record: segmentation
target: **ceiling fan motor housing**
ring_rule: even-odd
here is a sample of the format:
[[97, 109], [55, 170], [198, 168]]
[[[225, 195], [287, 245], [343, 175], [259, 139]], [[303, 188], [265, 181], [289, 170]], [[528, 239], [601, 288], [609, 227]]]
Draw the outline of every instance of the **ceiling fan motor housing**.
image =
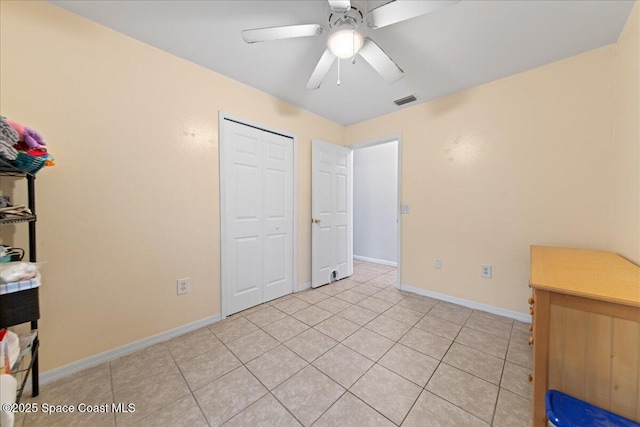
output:
[[330, 14], [328, 19], [330, 28], [333, 29], [337, 28], [346, 24], [350, 24], [357, 28], [363, 23], [364, 17], [362, 13], [359, 9], [353, 6], [347, 11], [342, 13], [333, 12]]

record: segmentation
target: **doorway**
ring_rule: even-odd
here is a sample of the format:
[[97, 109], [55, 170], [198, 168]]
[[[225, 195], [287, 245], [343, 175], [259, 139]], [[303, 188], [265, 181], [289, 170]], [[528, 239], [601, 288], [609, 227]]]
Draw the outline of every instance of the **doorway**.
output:
[[221, 239], [221, 284], [222, 316], [224, 317], [293, 292], [295, 280], [295, 145], [295, 136], [284, 132], [227, 115], [221, 113], [219, 126]]
[[[400, 266], [401, 246], [401, 210], [401, 138], [399, 134], [375, 140], [351, 145], [353, 152], [353, 254], [354, 262], [392, 267]], [[400, 283], [400, 268], [395, 271], [395, 283], [398, 288]]]

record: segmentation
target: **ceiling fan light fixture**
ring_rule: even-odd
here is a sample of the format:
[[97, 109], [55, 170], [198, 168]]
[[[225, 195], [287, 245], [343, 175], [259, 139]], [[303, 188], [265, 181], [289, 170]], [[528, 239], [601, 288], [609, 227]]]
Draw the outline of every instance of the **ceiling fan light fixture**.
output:
[[362, 35], [352, 28], [343, 28], [331, 34], [332, 35], [328, 38], [327, 45], [333, 54], [340, 58], [349, 58], [354, 56], [360, 49], [363, 46], [364, 40]]

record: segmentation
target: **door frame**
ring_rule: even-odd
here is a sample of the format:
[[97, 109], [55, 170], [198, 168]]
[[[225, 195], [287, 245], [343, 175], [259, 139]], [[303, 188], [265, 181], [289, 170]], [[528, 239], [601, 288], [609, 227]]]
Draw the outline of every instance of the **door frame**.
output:
[[219, 259], [220, 273], [219, 279], [220, 285], [220, 315], [222, 320], [227, 317], [228, 309], [228, 289], [224, 286], [225, 280], [225, 267], [224, 262], [228, 256], [224, 243], [226, 240], [226, 231], [223, 226], [226, 220], [224, 197], [225, 193], [225, 174], [223, 156], [225, 154], [223, 136], [223, 124], [225, 119], [265, 131], [281, 135], [292, 139], [293, 147], [293, 186], [292, 190], [293, 194], [292, 202], [293, 206], [293, 214], [292, 218], [293, 224], [292, 237], [293, 241], [292, 278], [292, 294], [295, 290], [297, 285], [297, 245], [298, 235], [297, 202], [298, 161], [297, 154], [297, 134], [261, 123], [223, 112], [219, 110], [218, 119], [218, 159], [219, 179], [218, 196], [219, 206], [220, 252], [220, 261]]
[[[402, 216], [401, 212], [402, 196], [402, 134], [400, 133], [390, 135], [360, 142], [348, 145], [353, 151], [392, 142], [397, 141], [398, 145], [398, 161], [397, 168], [398, 172], [397, 183], [397, 200], [396, 204], [397, 212], [397, 269], [396, 267], [397, 277], [396, 288], [401, 289], [401, 278], [402, 270], [401, 265], [402, 243]], [[351, 173], [355, 173], [354, 169]]]

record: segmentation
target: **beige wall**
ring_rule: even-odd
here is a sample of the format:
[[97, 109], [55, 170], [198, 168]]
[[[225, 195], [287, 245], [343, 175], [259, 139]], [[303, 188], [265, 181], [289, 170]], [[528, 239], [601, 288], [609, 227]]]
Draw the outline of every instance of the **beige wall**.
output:
[[612, 208], [613, 212], [613, 250], [640, 265], [640, 4], [637, 2], [617, 43], [617, 58], [615, 80], [616, 100], [614, 108], [613, 169], [614, 175]]
[[[338, 143], [353, 143], [397, 133], [403, 134], [403, 201], [411, 204], [411, 214], [403, 217], [402, 273], [404, 284], [522, 312], [526, 310], [529, 244], [541, 244], [612, 249], [640, 262], [638, 211], [638, 5], [618, 44], [346, 128], [215, 73], [124, 36], [47, 3], [0, 1], [0, 112], [38, 128], [46, 137], [60, 164], [37, 175], [39, 259], [46, 260], [42, 292], [42, 367], [45, 371], [220, 312], [217, 114], [222, 111], [298, 134], [298, 283], [310, 281], [310, 139], [315, 138]], [[193, 291], [187, 296], [175, 296], [175, 278], [190, 276]], [[2, 238], [24, 240], [24, 227], [2, 227]], [[479, 278], [482, 263], [493, 264], [494, 278]], [[443, 258], [442, 271], [432, 269], [435, 258]], [[3, 179], [0, 189], [10, 190], [14, 183]], [[14, 194], [20, 197], [20, 181]]]
[[[397, 133], [402, 133], [402, 201], [411, 205], [411, 213], [402, 217], [402, 284], [484, 303], [524, 313], [527, 308], [529, 265], [529, 246], [533, 244], [608, 249], [610, 245], [612, 169], [611, 137], [615, 46], [608, 46], [533, 70], [348, 127], [345, 140], [349, 144]], [[493, 265], [493, 279], [480, 278], [481, 263]], [[442, 271], [434, 270], [435, 258], [443, 259]]]
[[[0, 7], [0, 111], [5, 115], [33, 126], [45, 136], [59, 165], [38, 174], [37, 189], [39, 259], [48, 261], [43, 270], [44, 284], [41, 291], [42, 367], [45, 371], [220, 312], [218, 166], [218, 111], [225, 112], [298, 134], [298, 283], [310, 281], [310, 140], [316, 138], [342, 144], [343, 127], [242, 84], [151, 47], [44, 2], [2, 2]], [[183, 277], [191, 278], [191, 294], [177, 297], [175, 279]], [[3, 239], [10, 238], [15, 230], [2, 228]], [[4, 178], [3, 186], [12, 185]]]

